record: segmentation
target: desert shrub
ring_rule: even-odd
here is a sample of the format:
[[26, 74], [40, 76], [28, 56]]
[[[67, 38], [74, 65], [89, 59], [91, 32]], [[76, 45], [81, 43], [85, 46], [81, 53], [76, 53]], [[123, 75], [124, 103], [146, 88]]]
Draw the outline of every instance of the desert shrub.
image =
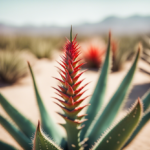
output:
[[65, 38], [56, 37], [44, 36], [30, 36], [25, 35], [9, 36], [0, 35], [0, 50], [18, 51], [22, 51], [26, 50], [32, 52], [36, 57], [40, 59], [42, 58], [46, 58], [50, 59], [51, 58], [51, 54], [52, 50], [56, 50], [61, 48], [59, 47], [62, 47], [65, 40]]
[[43, 58], [51, 58], [51, 50], [52, 52], [51, 44], [50, 43], [43, 40], [36, 39], [32, 44], [31, 50], [30, 50], [36, 57], [40, 59]]
[[2, 51], [0, 51], [0, 82], [11, 83], [13, 83], [27, 74], [27, 69], [26, 71], [27, 67], [26, 62], [21, 58], [21, 54], [18, 52]]

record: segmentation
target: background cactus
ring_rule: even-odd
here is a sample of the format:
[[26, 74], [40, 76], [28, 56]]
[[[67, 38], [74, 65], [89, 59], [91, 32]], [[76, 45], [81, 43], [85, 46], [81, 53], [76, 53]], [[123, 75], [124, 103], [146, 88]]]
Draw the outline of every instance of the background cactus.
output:
[[[78, 72], [83, 64], [80, 64], [77, 58], [79, 54], [78, 46], [76, 42], [76, 38], [72, 41], [72, 30], [71, 28], [70, 37], [70, 42], [68, 39], [64, 48], [65, 50], [64, 56], [62, 56], [62, 61], [60, 64], [63, 69], [60, 69], [60, 74], [63, 80], [59, 79], [61, 86], [57, 89], [59, 97], [62, 99], [54, 98], [62, 104], [58, 104], [64, 112], [64, 114], [59, 113], [65, 120], [67, 124], [60, 124], [65, 128], [67, 133], [67, 137], [64, 137], [55, 123], [47, 112], [45, 108], [37, 88], [33, 73], [31, 68], [29, 64], [29, 66], [33, 81], [34, 85], [35, 92], [40, 112], [43, 131], [42, 130], [39, 122], [35, 133], [35, 126], [12, 106], [5, 98], [1, 93], [0, 96], [0, 101], [2, 106], [8, 114], [14, 121], [18, 127], [13, 125], [3, 117], [0, 115], [0, 122], [5, 129], [9, 132], [20, 145], [23, 149], [28, 150], [32, 149], [31, 137], [34, 132], [35, 134], [34, 139], [33, 146], [33, 150], [45, 149], [60, 150], [61, 148], [65, 150], [69, 149], [73, 149], [77, 150], [82, 149], [88, 149], [97, 150], [104, 149], [119, 150], [125, 145], [129, 144], [137, 133], [150, 118], [149, 107], [150, 109], [150, 103], [149, 99], [150, 93], [147, 93], [142, 100], [138, 99], [133, 106], [126, 117], [123, 118], [120, 122], [113, 125], [112, 124], [117, 114], [123, 105], [129, 89], [137, 64], [139, 56], [140, 50], [139, 49], [133, 64], [129, 71], [120, 85], [120, 86], [105, 108], [102, 107], [104, 101], [104, 97], [105, 93], [108, 74], [110, 67], [110, 39], [111, 35], [109, 33], [109, 38], [107, 51], [105, 61], [103, 66], [102, 71], [95, 89], [90, 102], [91, 106], [87, 110], [87, 115], [76, 115], [86, 106], [78, 107], [82, 101], [86, 98], [80, 99], [80, 98], [84, 92], [81, 91], [86, 85], [82, 87], [78, 87], [82, 81], [78, 80], [83, 72], [79, 73]], [[16, 149], [0, 141], [0, 146], [4, 149]], [[142, 103], [146, 106], [143, 111]], [[85, 127], [81, 126], [85, 124]], [[50, 137], [49, 139], [46, 134]], [[85, 119], [88, 119], [86, 122]], [[137, 127], [139, 123], [139, 127]], [[81, 118], [86, 117], [83, 119]]]

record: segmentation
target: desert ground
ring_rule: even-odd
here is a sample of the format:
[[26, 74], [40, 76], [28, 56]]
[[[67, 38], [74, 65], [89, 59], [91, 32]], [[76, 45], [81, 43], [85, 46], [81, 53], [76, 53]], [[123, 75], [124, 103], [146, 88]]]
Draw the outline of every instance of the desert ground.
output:
[[[16, 83], [12, 85], [0, 84], [0, 91], [9, 101], [16, 108], [36, 125], [40, 118], [37, 105], [35, 98], [35, 94], [33, 89], [33, 85], [30, 74], [26, 77], [20, 80]], [[53, 103], [54, 99], [51, 97], [56, 96], [55, 91], [51, 88], [52, 86], [56, 87], [59, 83], [53, 77], [59, 77], [58, 71], [55, 66], [59, 66], [55, 60], [50, 61], [45, 59], [38, 60], [30, 61], [35, 75], [36, 80], [41, 96], [48, 111], [56, 122], [65, 122], [62, 118], [56, 114], [56, 111], [61, 111], [57, 105]], [[125, 104], [121, 111], [118, 115], [117, 120], [119, 120], [123, 115], [127, 113], [128, 109], [131, 107], [135, 100], [139, 97], [141, 98], [144, 94], [150, 87], [150, 67], [147, 63], [142, 60], [139, 60], [138, 67], [134, 77], [130, 91]], [[150, 120], [143, 128], [130, 145], [123, 149], [125, 150], [150, 150]], [[114, 73], [110, 73], [108, 81], [107, 89], [105, 99], [105, 106], [119, 85], [129, 69], [133, 60], [126, 63], [124, 67], [121, 71]], [[84, 83], [91, 81], [91, 82], [87, 87], [88, 91], [84, 95], [91, 95], [97, 82], [100, 72], [101, 71], [95, 71], [89, 70], [80, 78], [86, 78]], [[0, 140], [1, 140], [14, 146], [19, 150], [23, 150], [17, 143], [0, 124]], [[0, 114], [4, 116], [10, 120], [9, 116], [5, 112], [1, 106], [0, 109]], [[89, 98], [82, 103], [82, 105], [89, 102]], [[56, 56], [56, 60], [59, 60], [59, 56]], [[65, 135], [65, 132], [62, 128], [62, 130]]]

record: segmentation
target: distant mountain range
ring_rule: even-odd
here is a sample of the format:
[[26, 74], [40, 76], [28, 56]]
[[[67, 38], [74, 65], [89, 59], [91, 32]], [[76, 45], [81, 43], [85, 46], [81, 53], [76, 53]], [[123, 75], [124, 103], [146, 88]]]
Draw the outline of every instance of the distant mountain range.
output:
[[[74, 33], [77, 33], [81, 35], [100, 34], [106, 33], [110, 30], [115, 34], [149, 34], [150, 32], [150, 16], [140, 16], [137, 15], [126, 18], [121, 18], [112, 16], [107, 18], [100, 22], [94, 24], [90, 24], [88, 23], [76, 26], [73, 26], [73, 29]], [[43, 26], [39, 27], [31, 26], [25, 26], [17, 27], [12, 25], [8, 25], [1, 23], [0, 24], [0, 34], [22, 34], [45, 35], [67, 35], [70, 28], [70, 27], [49, 26]]]

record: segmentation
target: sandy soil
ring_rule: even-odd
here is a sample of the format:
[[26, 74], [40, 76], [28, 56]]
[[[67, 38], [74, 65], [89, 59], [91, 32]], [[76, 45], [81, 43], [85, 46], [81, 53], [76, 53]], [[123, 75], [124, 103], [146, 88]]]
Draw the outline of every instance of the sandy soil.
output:
[[[28, 118], [36, 125], [39, 118], [39, 115], [34, 93], [33, 88], [32, 81], [30, 75], [20, 80], [18, 83], [8, 86], [0, 84], [0, 91], [9, 101], [11, 103], [23, 114]], [[46, 107], [48, 111], [53, 117], [56, 122], [63, 122], [63, 119], [54, 112], [62, 110], [52, 102], [55, 100], [50, 97], [56, 96], [53, 89], [50, 87], [52, 86], [56, 87], [58, 83], [52, 76], [59, 77], [57, 70], [54, 66], [59, 66], [55, 61], [50, 61], [43, 59], [34, 63], [33, 69], [36, 79], [38, 87]], [[122, 115], [125, 114], [127, 109], [131, 107], [131, 105], [137, 98], [142, 96], [150, 87], [150, 66], [141, 59], [138, 65], [138, 69], [134, 77], [132, 84], [132, 88], [129, 95], [127, 102], [122, 110], [118, 116], [120, 119]], [[150, 150], [150, 120], [144, 127], [133, 141], [125, 150]], [[114, 73], [109, 74], [108, 85], [105, 100], [105, 105], [113, 94], [119, 85], [121, 81], [127, 72], [127, 71], [131, 65], [131, 62], [128, 62], [122, 71]], [[93, 81], [87, 87], [88, 91], [86, 95], [92, 94], [98, 78], [100, 72], [94, 71], [87, 71], [81, 78], [86, 78], [85, 82]], [[4, 141], [14, 146], [20, 150], [22, 149], [9, 134], [5, 130], [1, 125], [0, 128], [0, 140]], [[4, 116], [9, 119], [10, 119], [2, 108], [0, 108], [0, 114]], [[88, 103], [88, 99], [83, 103]], [[146, 74], [143, 70], [147, 71]]]

